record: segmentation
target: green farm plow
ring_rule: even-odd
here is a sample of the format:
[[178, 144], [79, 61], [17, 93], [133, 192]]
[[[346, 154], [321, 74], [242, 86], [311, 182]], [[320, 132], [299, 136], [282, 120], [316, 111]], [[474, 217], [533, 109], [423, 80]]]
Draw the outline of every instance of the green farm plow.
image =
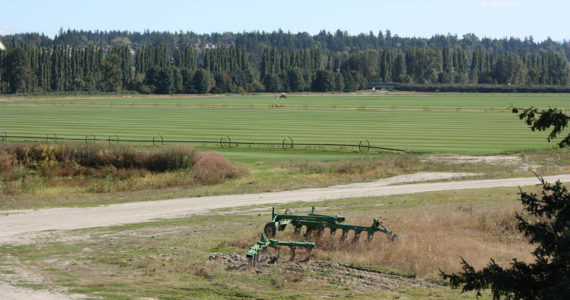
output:
[[293, 261], [295, 258], [295, 251], [297, 247], [303, 248], [307, 249], [307, 256], [301, 261], [306, 261], [310, 259], [311, 250], [315, 247], [315, 243], [309, 242], [278, 241], [273, 239], [267, 239], [266, 234], [261, 234], [261, 239], [256, 244], [251, 247], [246, 256], [248, 259], [250, 267], [255, 267], [257, 262], [259, 262], [261, 254], [267, 254], [267, 248], [273, 248], [276, 250], [276, 254], [273, 258], [275, 262], [279, 258], [280, 252], [280, 247], [289, 247], [290, 253], [289, 261]]
[[314, 233], [317, 237], [321, 236], [325, 229], [328, 228], [332, 238], [339, 229], [342, 233], [341, 240], [347, 240], [349, 231], [354, 231], [353, 242], [358, 241], [362, 233], [366, 232], [369, 241], [373, 239], [374, 234], [377, 232], [385, 233], [392, 242], [398, 236], [388, 229], [380, 219], [374, 219], [372, 225], [368, 226], [344, 224], [345, 218], [341, 216], [324, 215], [315, 213], [315, 207], [308, 215], [300, 215], [290, 214], [287, 209], [284, 214], [275, 214], [275, 208], [272, 209], [272, 220], [265, 225], [264, 230], [259, 241], [251, 247], [246, 256], [248, 259], [250, 267], [255, 268], [257, 263], [261, 261], [262, 255], [264, 260], [268, 259], [267, 252], [267, 248], [274, 248], [277, 254], [270, 258], [270, 263], [277, 261], [280, 253], [280, 247], [289, 247], [290, 253], [289, 262], [295, 259], [295, 251], [298, 247], [306, 249], [307, 256], [300, 261], [308, 261], [310, 257], [312, 248], [315, 248], [315, 243], [309, 242], [279, 241], [271, 238], [276, 236], [277, 231], [283, 231], [290, 223], [294, 228], [295, 234], [300, 234], [302, 227], [306, 227], [305, 237]]
[[373, 236], [376, 232], [380, 232], [386, 234], [389, 239], [393, 240], [397, 238], [396, 234], [389, 230], [387, 228], [380, 219], [374, 219], [371, 226], [352, 225], [344, 224], [345, 218], [341, 216], [324, 215], [315, 213], [315, 208], [313, 206], [312, 211], [307, 215], [299, 215], [289, 214], [287, 209], [284, 214], [276, 214], [274, 207], [272, 211], [272, 221], [266, 224], [264, 228], [265, 236], [272, 237], [276, 236], [277, 230], [281, 231], [285, 230], [286, 226], [290, 224], [295, 227], [295, 234], [299, 234], [303, 226], [307, 227], [305, 235], [309, 235], [314, 232], [318, 236], [322, 235], [325, 228], [329, 228], [331, 236], [334, 236], [338, 230], [342, 231], [341, 241], [347, 239], [349, 231], [354, 231], [353, 241], [357, 241], [360, 237], [361, 233], [366, 232], [368, 240], [372, 240]]

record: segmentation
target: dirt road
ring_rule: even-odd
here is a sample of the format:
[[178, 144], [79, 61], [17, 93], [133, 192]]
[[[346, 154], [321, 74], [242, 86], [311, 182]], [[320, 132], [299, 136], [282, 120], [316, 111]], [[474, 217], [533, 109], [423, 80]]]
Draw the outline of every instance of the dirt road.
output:
[[[251, 205], [294, 202], [300, 201], [309, 202], [335, 199], [406, 194], [434, 191], [487, 188], [531, 185], [540, 183], [536, 177], [485, 180], [474, 180], [435, 182], [408, 184], [411, 182], [441, 180], [475, 175], [473, 174], [449, 173], [418, 173], [384, 179], [373, 182], [341, 185], [324, 188], [312, 188], [289, 191], [252, 194], [215, 196], [118, 204], [97, 207], [81, 208], [60, 208], [28, 210], [0, 211], [0, 244], [32, 242], [34, 234], [47, 230], [67, 230], [108, 226], [149, 221], [160, 219], [178, 218], [208, 213], [208, 211], [223, 208]], [[565, 182], [570, 182], [570, 174], [544, 177], [549, 183], [558, 180]]]
[[0, 282], [0, 299], [7, 300], [20, 300], [24, 299], [29, 300], [53, 300], [70, 299], [70, 300], [77, 299], [81, 299], [85, 297], [79, 295], [75, 295], [63, 294], [59, 292], [42, 290], [36, 291], [35, 290], [16, 287], [11, 286], [7, 284]]

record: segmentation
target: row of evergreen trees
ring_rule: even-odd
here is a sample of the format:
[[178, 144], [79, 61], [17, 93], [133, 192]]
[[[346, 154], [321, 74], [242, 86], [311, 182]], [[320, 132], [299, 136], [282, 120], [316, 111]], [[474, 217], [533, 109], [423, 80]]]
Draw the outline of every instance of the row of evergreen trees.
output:
[[569, 70], [567, 60], [554, 52], [518, 54], [508, 52], [496, 57], [481, 50], [474, 51], [469, 55], [461, 49], [453, 49], [446, 47], [441, 50], [434, 48], [422, 48], [412, 47], [405, 52], [391, 49], [375, 50], [370, 50], [347, 55], [343, 53], [329, 56], [326, 65], [326, 70], [357, 71], [369, 82], [392, 82], [426, 84], [499, 84], [564, 85], [568, 84]]
[[239, 48], [244, 48], [258, 59], [262, 56], [264, 49], [268, 47], [274, 47], [280, 50], [299, 51], [306, 49], [320, 48], [325, 53], [346, 52], [350, 54], [356, 52], [374, 49], [379, 50], [386, 48], [398, 49], [404, 52], [411, 47], [426, 48], [437, 48], [441, 50], [447, 47], [454, 49], [460, 49], [468, 53], [478, 50], [482, 50], [494, 56], [499, 56], [509, 52], [517, 54], [555, 52], [570, 60], [570, 41], [555, 42], [550, 39], [538, 42], [530, 36], [523, 39], [515, 38], [504, 38], [500, 39], [480, 38], [473, 34], [466, 34], [462, 36], [452, 35], [435, 35], [429, 38], [417, 37], [403, 37], [393, 34], [389, 30], [349, 35], [346, 31], [338, 30], [334, 32], [322, 31], [314, 35], [305, 32], [293, 33], [280, 30], [271, 32], [231, 32], [204, 34], [200, 34], [192, 32], [166, 32], [146, 31], [142, 32], [114, 31], [61, 30], [53, 39], [41, 34], [33, 33], [27, 33], [3, 36], [3, 41], [8, 44], [16, 42], [24, 42], [32, 46], [45, 47], [50, 47], [54, 45], [80, 47], [84, 47], [88, 45], [105, 46], [124, 46], [129, 45], [135, 48], [139, 48], [147, 46], [164, 46], [172, 57], [177, 49], [189, 47], [202, 50], [208, 48], [212, 45], [233, 45]]
[[339, 52], [326, 54], [319, 48], [291, 50], [266, 47], [258, 59], [244, 47], [224, 46], [198, 51], [190, 47], [179, 48], [171, 54], [165, 46], [146, 46], [135, 50], [127, 46], [117, 46], [106, 48], [90, 45], [86, 47], [55, 46], [49, 47], [37, 47], [24, 44], [11, 44], [7, 51], [0, 52], [0, 93], [16, 93], [74, 91], [105, 92], [134, 90], [145, 93], [201, 93], [307, 91], [353, 91], [364, 88], [370, 82], [393, 82], [423, 84], [498, 84], [567, 85], [570, 73], [567, 60], [556, 52], [514, 54], [510, 52], [497, 56], [480, 49], [469, 53], [461, 49], [428, 47], [410, 47], [405, 52], [398, 49], [386, 48], [378, 50], [373, 49], [351, 53]]

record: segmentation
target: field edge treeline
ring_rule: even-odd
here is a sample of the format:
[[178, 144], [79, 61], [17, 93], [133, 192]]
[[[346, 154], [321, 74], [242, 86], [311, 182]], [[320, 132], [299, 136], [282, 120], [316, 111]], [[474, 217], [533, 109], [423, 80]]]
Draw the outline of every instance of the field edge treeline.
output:
[[263, 48], [252, 50], [250, 46], [229, 43], [218, 43], [202, 49], [200, 45], [184, 43], [173, 47], [166, 42], [155, 45], [136, 45], [127, 40], [115, 45], [46, 43], [41, 46], [22, 38], [7, 43], [8, 51], [0, 51], [0, 94], [24, 94], [48, 92], [82, 91], [87, 93], [132, 91], [147, 94], [185, 94], [275, 92], [351, 92], [368, 88], [370, 83], [400, 83], [399, 89], [423, 90], [427, 86], [442, 85], [447, 89], [451, 86], [472, 86], [466, 91], [486, 91], [485, 85], [504, 86], [497, 91], [502, 92], [505, 86], [522, 86], [531, 91], [550, 92], [550, 86], [567, 88], [570, 74], [566, 50], [559, 47], [544, 48], [529, 42], [519, 47], [511, 47], [498, 51], [485, 47], [467, 47], [464, 42], [449, 43], [443, 47], [436, 43], [396, 45], [389, 43], [372, 43], [367, 47], [349, 47], [342, 51], [333, 51], [333, 46], [316, 44], [310, 46], [285, 48], [277, 43], [264, 44]]

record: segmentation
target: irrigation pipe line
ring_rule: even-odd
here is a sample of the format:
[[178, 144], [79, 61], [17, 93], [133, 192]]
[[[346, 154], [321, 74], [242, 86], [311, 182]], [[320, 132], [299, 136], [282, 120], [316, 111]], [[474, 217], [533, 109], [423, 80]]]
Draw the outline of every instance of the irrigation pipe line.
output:
[[120, 142], [131, 143], [151, 143], [156, 147], [164, 145], [166, 143], [172, 143], [217, 144], [222, 148], [230, 148], [235, 145], [264, 146], [280, 146], [285, 150], [292, 149], [296, 146], [312, 146], [335, 147], [344, 147], [357, 148], [361, 152], [368, 152], [371, 150], [378, 150], [400, 152], [407, 152], [406, 150], [394, 148], [377, 146], [370, 145], [369, 140], [363, 140], [358, 144], [321, 143], [297, 143], [290, 137], [284, 138], [282, 142], [256, 142], [234, 141], [228, 136], [224, 136], [219, 140], [215, 141], [209, 140], [166, 140], [160, 135], [153, 136], [153, 139], [119, 139], [119, 135], [111, 135], [106, 138], [98, 138], [93, 134], [89, 134], [82, 138], [76, 137], [65, 137], [57, 136], [54, 132], [45, 136], [8, 135], [5, 131], [0, 136], [0, 142], [6, 142], [10, 138], [31, 140], [32, 141], [45, 141], [49, 142], [70, 141], [82, 141], [88, 144], [98, 141], [105, 141], [111, 144], [119, 144]]

